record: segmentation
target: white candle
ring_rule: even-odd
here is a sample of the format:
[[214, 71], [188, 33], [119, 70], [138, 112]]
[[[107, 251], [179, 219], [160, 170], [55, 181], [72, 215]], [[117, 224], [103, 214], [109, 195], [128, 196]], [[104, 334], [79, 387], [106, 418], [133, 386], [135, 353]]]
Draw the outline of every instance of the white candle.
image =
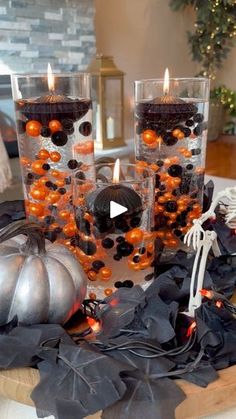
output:
[[106, 123], [107, 139], [114, 139], [115, 137], [115, 122], [113, 117], [112, 119], [111, 115], [109, 118], [108, 116]]

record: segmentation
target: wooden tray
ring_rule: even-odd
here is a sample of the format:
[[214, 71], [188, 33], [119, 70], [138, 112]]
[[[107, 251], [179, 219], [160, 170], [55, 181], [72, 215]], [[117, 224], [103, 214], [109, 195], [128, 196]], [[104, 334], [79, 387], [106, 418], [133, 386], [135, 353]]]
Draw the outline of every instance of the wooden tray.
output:
[[[204, 389], [183, 380], [178, 380], [177, 383], [185, 393], [187, 397], [176, 409], [176, 419], [194, 419], [221, 412], [232, 407], [236, 406], [236, 366], [235, 366], [219, 371], [219, 379], [212, 383], [206, 388]], [[34, 406], [34, 405], [30, 397], [32, 391], [39, 381], [39, 373], [36, 369], [28, 368], [21, 368], [17, 369], [5, 370], [0, 371], [0, 395], [4, 397], [27, 405]]]

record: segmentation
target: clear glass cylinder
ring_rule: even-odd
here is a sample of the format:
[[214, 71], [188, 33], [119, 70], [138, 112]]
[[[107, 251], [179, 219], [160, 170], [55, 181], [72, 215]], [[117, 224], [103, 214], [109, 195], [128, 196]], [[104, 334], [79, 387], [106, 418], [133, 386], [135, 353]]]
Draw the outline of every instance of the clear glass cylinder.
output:
[[137, 164], [142, 168], [151, 167], [155, 172], [155, 227], [156, 235], [162, 242], [166, 251], [175, 251], [183, 247], [183, 237], [192, 225], [192, 221], [200, 216], [202, 209], [207, 131], [209, 100], [209, 80], [204, 78], [193, 78], [179, 79], [169, 79], [169, 84], [164, 83], [164, 79], [139, 80], [135, 82], [135, 151]]
[[[96, 180], [81, 177], [80, 170], [76, 173], [73, 192], [76, 224], [78, 228], [78, 234], [71, 240], [78, 258], [88, 276], [88, 290], [90, 298], [104, 298], [120, 287], [132, 287], [135, 283], [143, 286], [153, 279], [154, 273], [153, 261], [154, 257], [153, 211], [154, 205], [154, 174], [152, 170], [146, 169], [141, 171], [135, 165], [127, 164], [121, 164], [119, 172], [119, 180], [114, 181], [114, 164], [95, 164]], [[118, 211], [124, 207], [124, 211], [115, 216], [118, 204]]]
[[94, 146], [92, 136], [92, 106], [90, 96], [90, 82], [89, 75], [81, 73], [61, 74], [47, 74], [12, 75], [12, 88], [15, 107], [17, 132], [25, 202], [27, 217], [32, 221], [39, 223], [44, 229], [48, 238], [53, 241], [57, 239], [69, 244], [70, 237], [74, 236], [76, 229], [72, 204], [72, 182], [75, 170], [79, 168], [82, 173], [90, 170], [89, 177], [93, 176], [92, 167], [94, 160]]

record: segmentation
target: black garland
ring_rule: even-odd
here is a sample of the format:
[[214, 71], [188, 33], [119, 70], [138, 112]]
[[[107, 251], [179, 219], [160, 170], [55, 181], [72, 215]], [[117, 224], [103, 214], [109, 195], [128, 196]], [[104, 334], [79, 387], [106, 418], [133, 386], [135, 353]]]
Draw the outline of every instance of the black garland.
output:
[[[0, 326], [0, 368], [4, 369], [27, 366], [38, 367], [40, 374], [40, 382], [33, 391], [32, 398], [36, 406], [38, 417], [44, 417], [53, 414], [56, 419], [79, 419], [102, 409], [102, 419], [138, 419], [144, 416], [148, 419], [171, 419], [175, 417], [174, 410], [184, 399], [185, 395], [174, 379], [179, 377], [204, 387], [217, 378], [217, 370], [236, 363], [236, 328], [235, 309], [228, 299], [234, 292], [236, 280], [236, 265], [230, 254], [236, 251], [236, 238], [218, 216], [216, 222], [207, 225], [207, 228], [214, 228], [218, 233], [222, 256], [216, 259], [210, 254], [203, 287], [209, 291], [202, 291], [205, 299], [202, 305], [195, 313], [195, 320], [185, 315], [189, 294], [189, 288], [193, 259], [188, 257], [184, 252], [178, 252], [174, 258], [164, 263], [159, 262], [156, 267], [156, 279], [145, 292], [138, 285], [130, 289], [120, 288], [111, 296], [102, 301], [84, 300], [84, 313], [78, 313], [69, 324], [89, 316], [89, 326], [83, 332], [68, 334], [62, 326], [44, 324], [32, 326], [18, 325], [16, 317], [7, 325]], [[209, 205], [212, 191], [209, 187], [205, 202], [205, 210]], [[97, 334], [90, 334], [93, 329]]]

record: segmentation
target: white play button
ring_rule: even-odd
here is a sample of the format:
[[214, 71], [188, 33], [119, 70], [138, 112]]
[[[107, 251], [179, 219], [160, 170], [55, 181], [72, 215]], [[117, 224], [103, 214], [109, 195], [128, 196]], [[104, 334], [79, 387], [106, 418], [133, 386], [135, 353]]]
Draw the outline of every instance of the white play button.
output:
[[129, 210], [125, 207], [113, 201], [110, 201], [110, 218], [114, 218], [123, 213]]

